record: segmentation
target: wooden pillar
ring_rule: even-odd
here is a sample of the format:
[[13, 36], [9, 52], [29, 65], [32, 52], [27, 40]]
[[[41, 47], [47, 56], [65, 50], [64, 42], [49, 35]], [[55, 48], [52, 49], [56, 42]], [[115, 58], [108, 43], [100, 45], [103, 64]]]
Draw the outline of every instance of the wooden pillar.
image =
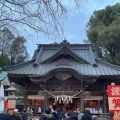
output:
[[25, 85], [25, 89], [24, 100], [24, 109], [28, 110], [27, 109], [27, 84], [25, 80], [24, 85]]
[[80, 110], [83, 111], [84, 111], [84, 101], [83, 94], [83, 90], [80, 95]]
[[106, 100], [107, 91], [106, 93], [106, 87], [107, 83], [105, 81], [103, 84], [103, 92], [104, 90], [103, 97], [103, 112], [106, 113], [107, 113], [107, 100], [106, 102], [107, 98]]
[[27, 109], [27, 94], [25, 90], [24, 99], [24, 109]]
[[44, 110], [45, 110], [48, 104], [48, 95], [46, 91], [44, 91]]
[[103, 112], [106, 113], [107, 113], [107, 106], [106, 101], [107, 103], [106, 99], [107, 101], [106, 96], [106, 92], [104, 92], [103, 97]]
[[83, 91], [84, 93], [83, 86], [83, 81], [81, 81], [81, 88], [80, 101], [80, 110], [83, 111], [84, 109], [84, 102]]
[[98, 107], [100, 107], [100, 100], [98, 100]]

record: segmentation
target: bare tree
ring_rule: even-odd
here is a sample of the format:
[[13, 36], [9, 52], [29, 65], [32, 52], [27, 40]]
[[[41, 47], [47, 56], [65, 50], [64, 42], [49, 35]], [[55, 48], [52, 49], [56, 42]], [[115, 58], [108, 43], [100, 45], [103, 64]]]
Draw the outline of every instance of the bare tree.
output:
[[14, 36], [9, 29], [5, 28], [2, 30], [0, 30], [0, 56], [3, 56], [9, 53], [9, 49], [11, 45], [11, 44], [13, 41]]
[[[65, 6], [65, 0], [64, 2], [62, 2], [59, 0], [0, 0], [0, 29], [3, 29], [4, 27], [8, 27], [10, 30], [11, 28], [16, 29], [19, 25], [21, 29], [22, 28], [29, 28], [36, 31], [38, 33], [43, 33], [48, 36], [55, 35], [61, 36], [61, 32], [63, 35], [63, 27], [64, 29], [63, 23], [65, 22], [63, 22], [67, 17], [67, 6]], [[73, 2], [74, 3], [79, 7], [82, 0], [69, 0], [69, 2]]]

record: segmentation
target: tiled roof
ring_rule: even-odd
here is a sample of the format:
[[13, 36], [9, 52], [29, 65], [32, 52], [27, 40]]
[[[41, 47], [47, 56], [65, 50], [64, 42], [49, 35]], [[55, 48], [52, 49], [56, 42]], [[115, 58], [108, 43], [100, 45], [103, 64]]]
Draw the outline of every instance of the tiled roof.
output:
[[[69, 61], [69, 64], [71, 65], [56, 65], [59, 63], [55, 61], [49, 63], [45, 63], [43, 62], [50, 58], [55, 57], [56, 53], [61, 49], [60, 46], [61, 45], [55, 45], [53, 46], [49, 44], [50, 45], [39, 45], [39, 49], [42, 49], [40, 50], [39, 51], [37, 57], [33, 60], [27, 62], [12, 66], [4, 67], [5, 70], [9, 72], [7, 73], [13, 74], [17, 74], [34, 75], [45, 75], [53, 70], [58, 69], [70, 69], [75, 71], [79, 73], [79, 74], [86, 75], [99, 75], [97, 76], [104, 75], [120, 75], [120, 66], [116, 66], [99, 60], [97, 53], [94, 49], [93, 45], [89, 44], [79, 44], [71, 44], [70, 46], [71, 54], [73, 51], [74, 54], [78, 56], [78, 58], [82, 58], [82, 60], [86, 60], [89, 64], [85, 63], [82, 64], [78, 61]], [[34, 65], [36, 62], [37, 66], [35, 67]], [[65, 45], [63, 46], [68, 48], [66, 43], [66, 46]], [[93, 64], [96, 64], [96, 66], [93, 66]]]
[[40, 64], [36, 67], [33, 67], [33, 64], [30, 64], [25, 66], [18, 69], [16, 69], [8, 71], [9, 73], [14, 74], [30, 74], [28, 75], [32, 74], [39, 75], [44, 75], [53, 70], [54, 69], [59, 69], [57, 68], [64, 69], [68, 68], [75, 70], [75, 71], [81, 73], [79, 74], [88, 75], [120, 75], [120, 70], [118, 70], [114, 68], [108, 67], [110, 66], [105, 66], [104, 64], [100, 63], [97, 62], [98, 66], [97, 64], [97, 67], [94, 67], [90, 64], [81, 64], [77, 62], [70, 62], [70, 66], [66, 66], [64, 65], [65, 66], [59, 65], [61, 66], [56, 66], [57, 63], [55, 62], [48, 64]]

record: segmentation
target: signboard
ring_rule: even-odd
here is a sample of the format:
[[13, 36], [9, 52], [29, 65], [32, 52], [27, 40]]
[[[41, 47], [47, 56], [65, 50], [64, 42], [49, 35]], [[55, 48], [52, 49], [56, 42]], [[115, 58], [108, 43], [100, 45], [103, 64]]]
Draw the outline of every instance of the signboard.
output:
[[109, 108], [109, 112], [114, 112], [114, 115], [113, 120], [120, 120], [120, 85], [109, 85], [107, 86], [108, 94], [108, 98]]

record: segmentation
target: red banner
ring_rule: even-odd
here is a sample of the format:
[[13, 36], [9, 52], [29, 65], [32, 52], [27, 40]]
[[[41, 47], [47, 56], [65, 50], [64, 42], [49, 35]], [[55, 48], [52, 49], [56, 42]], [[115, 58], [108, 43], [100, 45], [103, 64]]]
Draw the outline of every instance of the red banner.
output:
[[120, 120], [120, 85], [109, 85], [107, 86], [108, 94], [108, 98], [109, 108], [109, 112], [114, 112], [114, 115], [113, 120]]
[[111, 86], [113, 85], [108, 85], [107, 87], [108, 93], [108, 97], [120, 97], [120, 85], [115, 85]]

